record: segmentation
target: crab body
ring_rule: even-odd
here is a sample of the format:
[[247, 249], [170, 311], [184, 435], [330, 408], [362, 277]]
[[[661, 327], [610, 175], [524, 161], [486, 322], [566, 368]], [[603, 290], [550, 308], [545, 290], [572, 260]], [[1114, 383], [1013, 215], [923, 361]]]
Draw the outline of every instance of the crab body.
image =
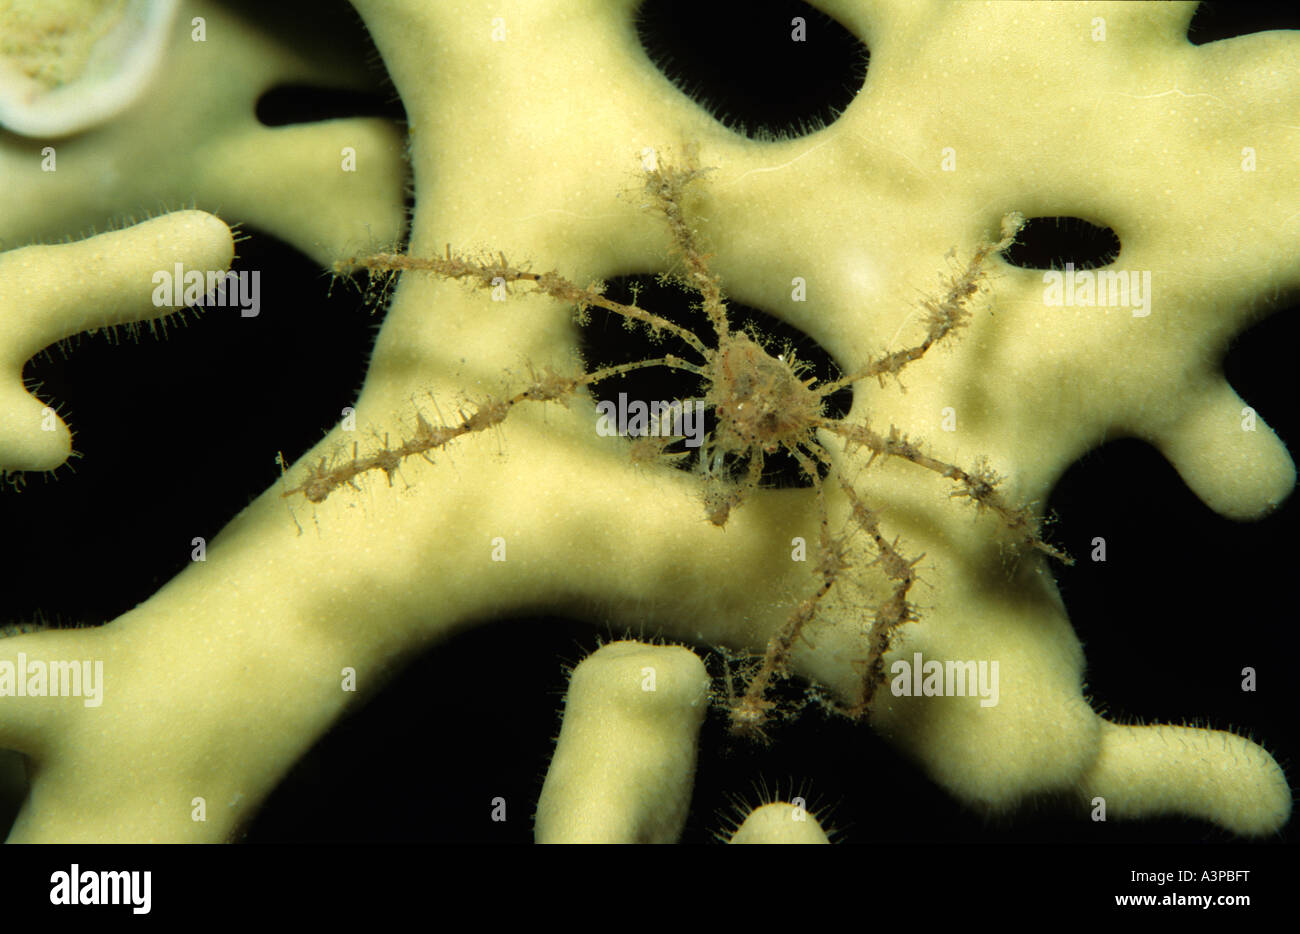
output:
[[823, 400], [796, 373], [792, 365], [782, 357], [773, 357], [748, 334], [733, 332], [725, 336], [713, 362], [710, 387], [705, 400], [714, 406], [718, 421], [715, 443], [718, 450], [732, 454], [753, 453], [756, 449], [771, 454], [780, 448], [792, 449], [809, 439], [811, 427], [823, 413]]

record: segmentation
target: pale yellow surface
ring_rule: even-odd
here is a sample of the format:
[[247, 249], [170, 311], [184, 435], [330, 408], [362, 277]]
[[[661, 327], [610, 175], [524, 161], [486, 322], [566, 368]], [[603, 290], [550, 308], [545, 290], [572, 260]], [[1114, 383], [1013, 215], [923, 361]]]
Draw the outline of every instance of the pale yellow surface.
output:
[[535, 835], [539, 843], [674, 843], [685, 824], [695, 768], [698, 735], [709, 701], [709, 678], [699, 658], [686, 648], [618, 642], [605, 645], [580, 663], [574, 670], [565, 704], [563, 725], [537, 808]]

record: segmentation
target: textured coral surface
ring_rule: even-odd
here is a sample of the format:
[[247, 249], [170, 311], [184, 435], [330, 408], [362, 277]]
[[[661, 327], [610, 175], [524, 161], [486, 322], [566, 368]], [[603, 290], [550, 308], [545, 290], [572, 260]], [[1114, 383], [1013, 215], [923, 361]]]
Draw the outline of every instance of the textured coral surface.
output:
[[[1045, 504], [1074, 461], [1111, 439], [1146, 441], [1172, 465], [1104, 476], [1096, 517], [1057, 539], [1081, 564], [1071, 572], [1034, 555], [1010, 556], [997, 519], [951, 497], [952, 483], [899, 458], [877, 461], [828, 441], [833, 461], [920, 564], [919, 613], [889, 657], [999, 660], [1000, 700], [880, 695], [867, 728], [806, 713], [776, 739], [870, 748], [868, 763], [806, 758], [871, 785], [842, 793], [907, 803], [922, 823], [954, 804], [900, 788], [931, 781], [981, 817], [1043, 799], [1081, 825], [1104, 796], [1109, 821], [1171, 814], [1204, 820], [1192, 833], [1275, 834], [1290, 816], [1288, 780], [1268, 751], [1243, 736], [1275, 721], [1291, 702], [1256, 630], [1283, 622], [1273, 603], [1294, 465], [1263, 411], [1247, 432], [1242, 399], [1220, 369], [1230, 340], [1296, 297], [1300, 264], [1300, 50], [1295, 32], [1268, 32], [1198, 47], [1187, 42], [1191, 5], [817, 3], [871, 49], [866, 85], [830, 126], [785, 140], [747, 140], [676, 89], [638, 46], [631, 1], [356, 2], [409, 119], [410, 254], [485, 247], [580, 283], [672, 268], [667, 232], [639, 203], [644, 148], [713, 168], [696, 191], [691, 214], [729, 296], [802, 329], [848, 371], [917, 339], [917, 298], [996, 231], [1004, 214], [1077, 217], [1115, 231], [1122, 245], [1113, 267], [1151, 274], [1151, 309], [1049, 306], [1040, 269], [998, 264], [965, 332], [892, 380], [857, 384], [848, 422], [908, 431], [936, 457], [968, 467], [985, 457], [1015, 502]], [[169, 497], [163, 511], [224, 495], [225, 511], [178, 524], [125, 605], [69, 604], [35, 591], [8, 615], [102, 613], [103, 628], [20, 632], [0, 642], [0, 662], [30, 657], [104, 660], [105, 702], [92, 710], [63, 698], [0, 698], [0, 744], [26, 755], [30, 787], [11, 840], [226, 840], [241, 833], [274, 788], [332, 724], [425, 649], [446, 645], [474, 675], [408, 697], [396, 714], [408, 740], [452, 761], [496, 744], [484, 722], [458, 747], [442, 722], [468, 707], [524, 705], [551, 730], [554, 697], [516, 694], [520, 666], [556, 667], [516, 630], [457, 649], [476, 624], [540, 612], [696, 645], [758, 651], [815, 583], [808, 565], [790, 560], [792, 538], [818, 541], [818, 510], [809, 488], [759, 491], [720, 528], [704, 519], [693, 476], [629, 463], [625, 440], [597, 436], [593, 398], [519, 407], [504, 425], [312, 504], [274, 480], [274, 452], [290, 455], [289, 485], [314, 463], [403, 438], [487, 396], [517, 390], [531, 367], [575, 367], [580, 339], [569, 309], [521, 289], [506, 300], [413, 272], [398, 280], [360, 387], [316, 391], [288, 359], [314, 358], [321, 341], [353, 339], [316, 295], [272, 293], [278, 268], [266, 267], [262, 317], [246, 322], [224, 308], [224, 368], [156, 387], [138, 432], [194, 431], [196, 449], [139, 459], [127, 434], [97, 456], [127, 461], [136, 486], [78, 494], [102, 527], [144, 511], [129, 495]], [[47, 387], [24, 393], [20, 367], [39, 348], [76, 331], [153, 316], [151, 269], [225, 267], [231, 239], [219, 220], [284, 239], [320, 265], [390, 245], [400, 236], [403, 165], [399, 128], [377, 117], [264, 127], [252, 110], [261, 92], [284, 82], [373, 87], [342, 26], [312, 42], [256, 18], [248, 5], [182, 4], [167, 84], [104, 129], [57, 142], [58, 171], [42, 172], [42, 140], [0, 137], [4, 248], [80, 235], [130, 214], [193, 206], [118, 234], [0, 254], [0, 466], [49, 471], [79, 444], [77, 411], [43, 432]], [[859, 688], [865, 635], [888, 588], [878, 569], [862, 564], [831, 592], [792, 667], [845, 701]], [[691, 759], [669, 728], [698, 709], [666, 700], [645, 726], [679, 776], [620, 778], [621, 797], [591, 771], [573, 773], [627, 839], [663, 837], [664, 809], [683, 811]], [[1085, 695], [1085, 651], [1098, 641], [1161, 686], [1134, 696]], [[241, 389], [242, 362], [282, 328], [279, 392]], [[1194, 542], [1171, 533], [1143, 490], [1179, 484], [1192, 491], [1166, 508], [1200, 518]], [[1075, 589], [1097, 595], [1084, 646], [1065, 611]], [[225, 380], [205, 418], [185, 394]], [[69, 477], [46, 486], [31, 478], [17, 496], [58, 498]], [[456, 794], [491, 800], [496, 782], [463, 778]], [[278, 420], [284, 441], [250, 442], [251, 424]], [[803, 751], [779, 765], [785, 785], [807, 778]], [[91, 552], [83, 561], [137, 570], [146, 560]], [[239, 458], [256, 464], [252, 489], [234, 484]], [[849, 505], [829, 486], [833, 525], [843, 524]], [[1239, 691], [1245, 666], [1261, 671], [1259, 692]], [[518, 823], [536, 800], [505, 795]], [[9, 563], [15, 591], [23, 570], [58, 558]], [[536, 796], [536, 761], [515, 767]], [[192, 536], [206, 537], [204, 561], [189, 561]], [[1096, 535], [1107, 537], [1107, 562], [1092, 561]], [[809, 300], [792, 301], [792, 278], [805, 279]], [[192, 40], [192, 17], [206, 17], [206, 41]], [[339, 168], [345, 146], [356, 151], [357, 172]], [[206, 821], [192, 820], [193, 798], [206, 799]], [[350, 668], [362, 690], [339, 689]], [[870, 840], [870, 816], [852, 830]]]

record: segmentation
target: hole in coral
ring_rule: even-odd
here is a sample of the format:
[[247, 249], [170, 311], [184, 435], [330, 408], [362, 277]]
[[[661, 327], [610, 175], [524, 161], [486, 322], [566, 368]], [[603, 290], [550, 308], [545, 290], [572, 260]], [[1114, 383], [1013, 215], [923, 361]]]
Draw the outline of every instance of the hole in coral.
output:
[[[661, 356], [671, 353], [700, 364], [698, 353], [677, 337], [667, 336], [660, 342], [650, 341], [644, 328], [627, 329], [619, 315], [592, 307], [588, 323], [582, 327], [582, 352], [589, 371]], [[716, 349], [717, 338], [704, 312], [699, 308], [696, 293], [687, 291], [673, 283], [663, 283], [653, 274], [636, 274], [609, 279], [605, 295], [615, 301], [627, 304], [634, 303], [694, 332], [708, 347]], [[827, 351], [806, 333], [758, 309], [730, 301], [727, 311], [732, 330], [744, 330], [754, 335], [770, 354], [794, 353], [796, 359], [808, 364], [804, 377], [815, 377], [817, 384], [837, 379], [843, 372]], [[617, 402], [621, 392], [630, 400], [664, 401], [700, 398], [704, 388], [700, 379], [690, 372], [656, 366], [601, 381], [591, 388], [595, 399]], [[807, 487], [812, 484], [793, 456], [781, 451], [765, 457], [762, 485], [775, 488]], [[825, 413], [830, 418], [843, 418], [852, 406], [852, 388], [846, 387], [828, 397]], [[682, 470], [698, 470], [699, 450], [678, 442], [667, 449], [669, 453], [688, 453], [675, 464]], [[734, 475], [743, 477], [748, 463], [743, 459], [731, 459], [727, 465]], [[712, 432], [716, 425], [712, 410], [707, 413], [705, 431]]]
[[395, 95], [384, 95], [380, 93], [302, 85], [280, 85], [269, 90], [258, 99], [255, 111], [257, 119], [264, 125], [273, 127], [286, 125], [356, 117], [380, 117], [405, 122], [406, 116], [400, 101]]
[[1195, 46], [1263, 31], [1300, 29], [1300, 6], [1293, 4], [1275, 4], [1204, 2], [1198, 5], [1189, 24], [1187, 33], [1188, 41]]
[[651, 61], [681, 90], [727, 127], [753, 139], [767, 140], [803, 136], [829, 125], [842, 113], [865, 84], [869, 55], [866, 45], [840, 23], [806, 3], [795, 0], [753, 0], [742, 5], [717, 0], [645, 0], [636, 13], [636, 32]]
[[244, 27], [271, 46], [298, 57], [310, 75], [322, 76], [277, 84], [262, 93], [254, 111], [259, 122], [272, 127], [355, 117], [379, 117], [405, 122], [407, 117], [383, 61], [363, 20], [347, 0], [278, 0], [273, 4], [262, 0], [223, 0], [224, 12], [244, 22]]
[[1027, 221], [1015, 243], [1002, 254], [1010, 264], [1023, 268], [1046, 269], [1063, 269], [1068, 262], [1076, 269], [1089, 269], [1107, 266], [1118, 257], [1121, 246], [1119, 238], [1112, 229], [1094, 224], [1077, 217], [1034, 217]]

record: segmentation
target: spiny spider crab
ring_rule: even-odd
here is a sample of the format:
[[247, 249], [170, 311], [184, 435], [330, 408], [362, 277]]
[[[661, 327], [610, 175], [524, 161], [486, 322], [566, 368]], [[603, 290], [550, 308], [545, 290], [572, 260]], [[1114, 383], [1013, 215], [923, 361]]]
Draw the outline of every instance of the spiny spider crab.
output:
[[[673, 353], [569, 376], [550, 369], [531, 373], [528, 384], [510, 396], [486, 398], [456, 420], [436, 425], [417, 412], [414, 436], [393, 447], [385, 438], [379, 450], [337, 464], [322, 458], [285, 497], [300, 493], [315, 504], [369, 470], [383, 470], [389, 481], [407, 457], [425, 457], [463, 435], [500, 425], [521, 402], [564, 401], [579, 389], [641, 368], [666, 367], [694, 374], [703, 384], [702, 399], [715, 415], [715, 427], [700, 449], [701, 495], [708, 520], [720, 528], [761, 484], [765, 457], [781, 450], [794, 458], [816, 492], [820, 522], [815, 592], [798, 602], [785, 624], [772, 637], [761, 660], [754, 662], [739, 696], [727, 687], [731, 731], [758, 738], [780, 705], [768, 696], [775, 682], [788, 675], [790, 655], [824, 598], [854, 561], [849, 558], [850, 540], [865, 531], [873, 557], [865, 563], [879, 567], [893, 588], [873, 612], [865, 656], [856, 662], [863, 672], [860, 696], [848, 707], [820, 698], [828, 707], [853, 717], [865, 717], [877, 687], [884, 679], [883, 658], [899, 625], [918, 618], [908, 595], [917, 580], [917, 558], [908, 558], [881, 532], [878, 514], [843, 475], [836, 478], [849, 506], [847, 531], [833, 535], [822, 473], [835, 470], [818, 432], [840, 436], [848, 448], [867, 448], [870, 463], [881, 456], [902, 458], [957, 484], [953, 496], [966, 498], [997, 515], [1017, 546], [1028, 546], [1069, 564], [1073, 560], [1043, 539], [1032, 509], [1011, 504], [997, 491], [1000, 478], [981, 458], [970, 471], [933, 457], [893, 426], [883, 435], [867, 425], [827, 416], [826, 398], [843, 388], [873, 376], [883, 384], [969, 322], [971, 300], [981, 289], [989, 256], [1011, 246], [1025, 219], [1017, 212], [1003, 217], [999, 238], [981, 244], [964, 267], [950, 277], [944, 295], [923, 300], [926, 334], [918, 344], [880, 355], [858, 371], [819, 385], [792, 352], [773, 353], [760, 334], [732, 329], [720, 278], [711, 271], [684, 208], [685, 189], [707, 172], [689, 159], [683, 167], [661, 162], [645, 169], [646, 206], [664, 216], [683, 269], [675, 278], [698, 295], [717, 342], [716, 350], [689, 329], [651, 311], [607, 298], [603, 282], [582, 288], [553, 271], [539, 274], [510, 264], [500, 252], [494, 259], [477, 259], [447, 251], [441, 259], [385, 252], [336, 263], [338, 275], [364, 270], [375, 276], [415, 270], [472, 282], [485, 289], [501, 289], [522, 282], [559, 301], [576, 306], [580, 322], [594, 306], [648, 328], [653, 338], [676, 337], [702, 360], [698, 364]], [[665, 451], [674, 438], [641, 436], [632, 441], [633, 460], [681, 457]]]

